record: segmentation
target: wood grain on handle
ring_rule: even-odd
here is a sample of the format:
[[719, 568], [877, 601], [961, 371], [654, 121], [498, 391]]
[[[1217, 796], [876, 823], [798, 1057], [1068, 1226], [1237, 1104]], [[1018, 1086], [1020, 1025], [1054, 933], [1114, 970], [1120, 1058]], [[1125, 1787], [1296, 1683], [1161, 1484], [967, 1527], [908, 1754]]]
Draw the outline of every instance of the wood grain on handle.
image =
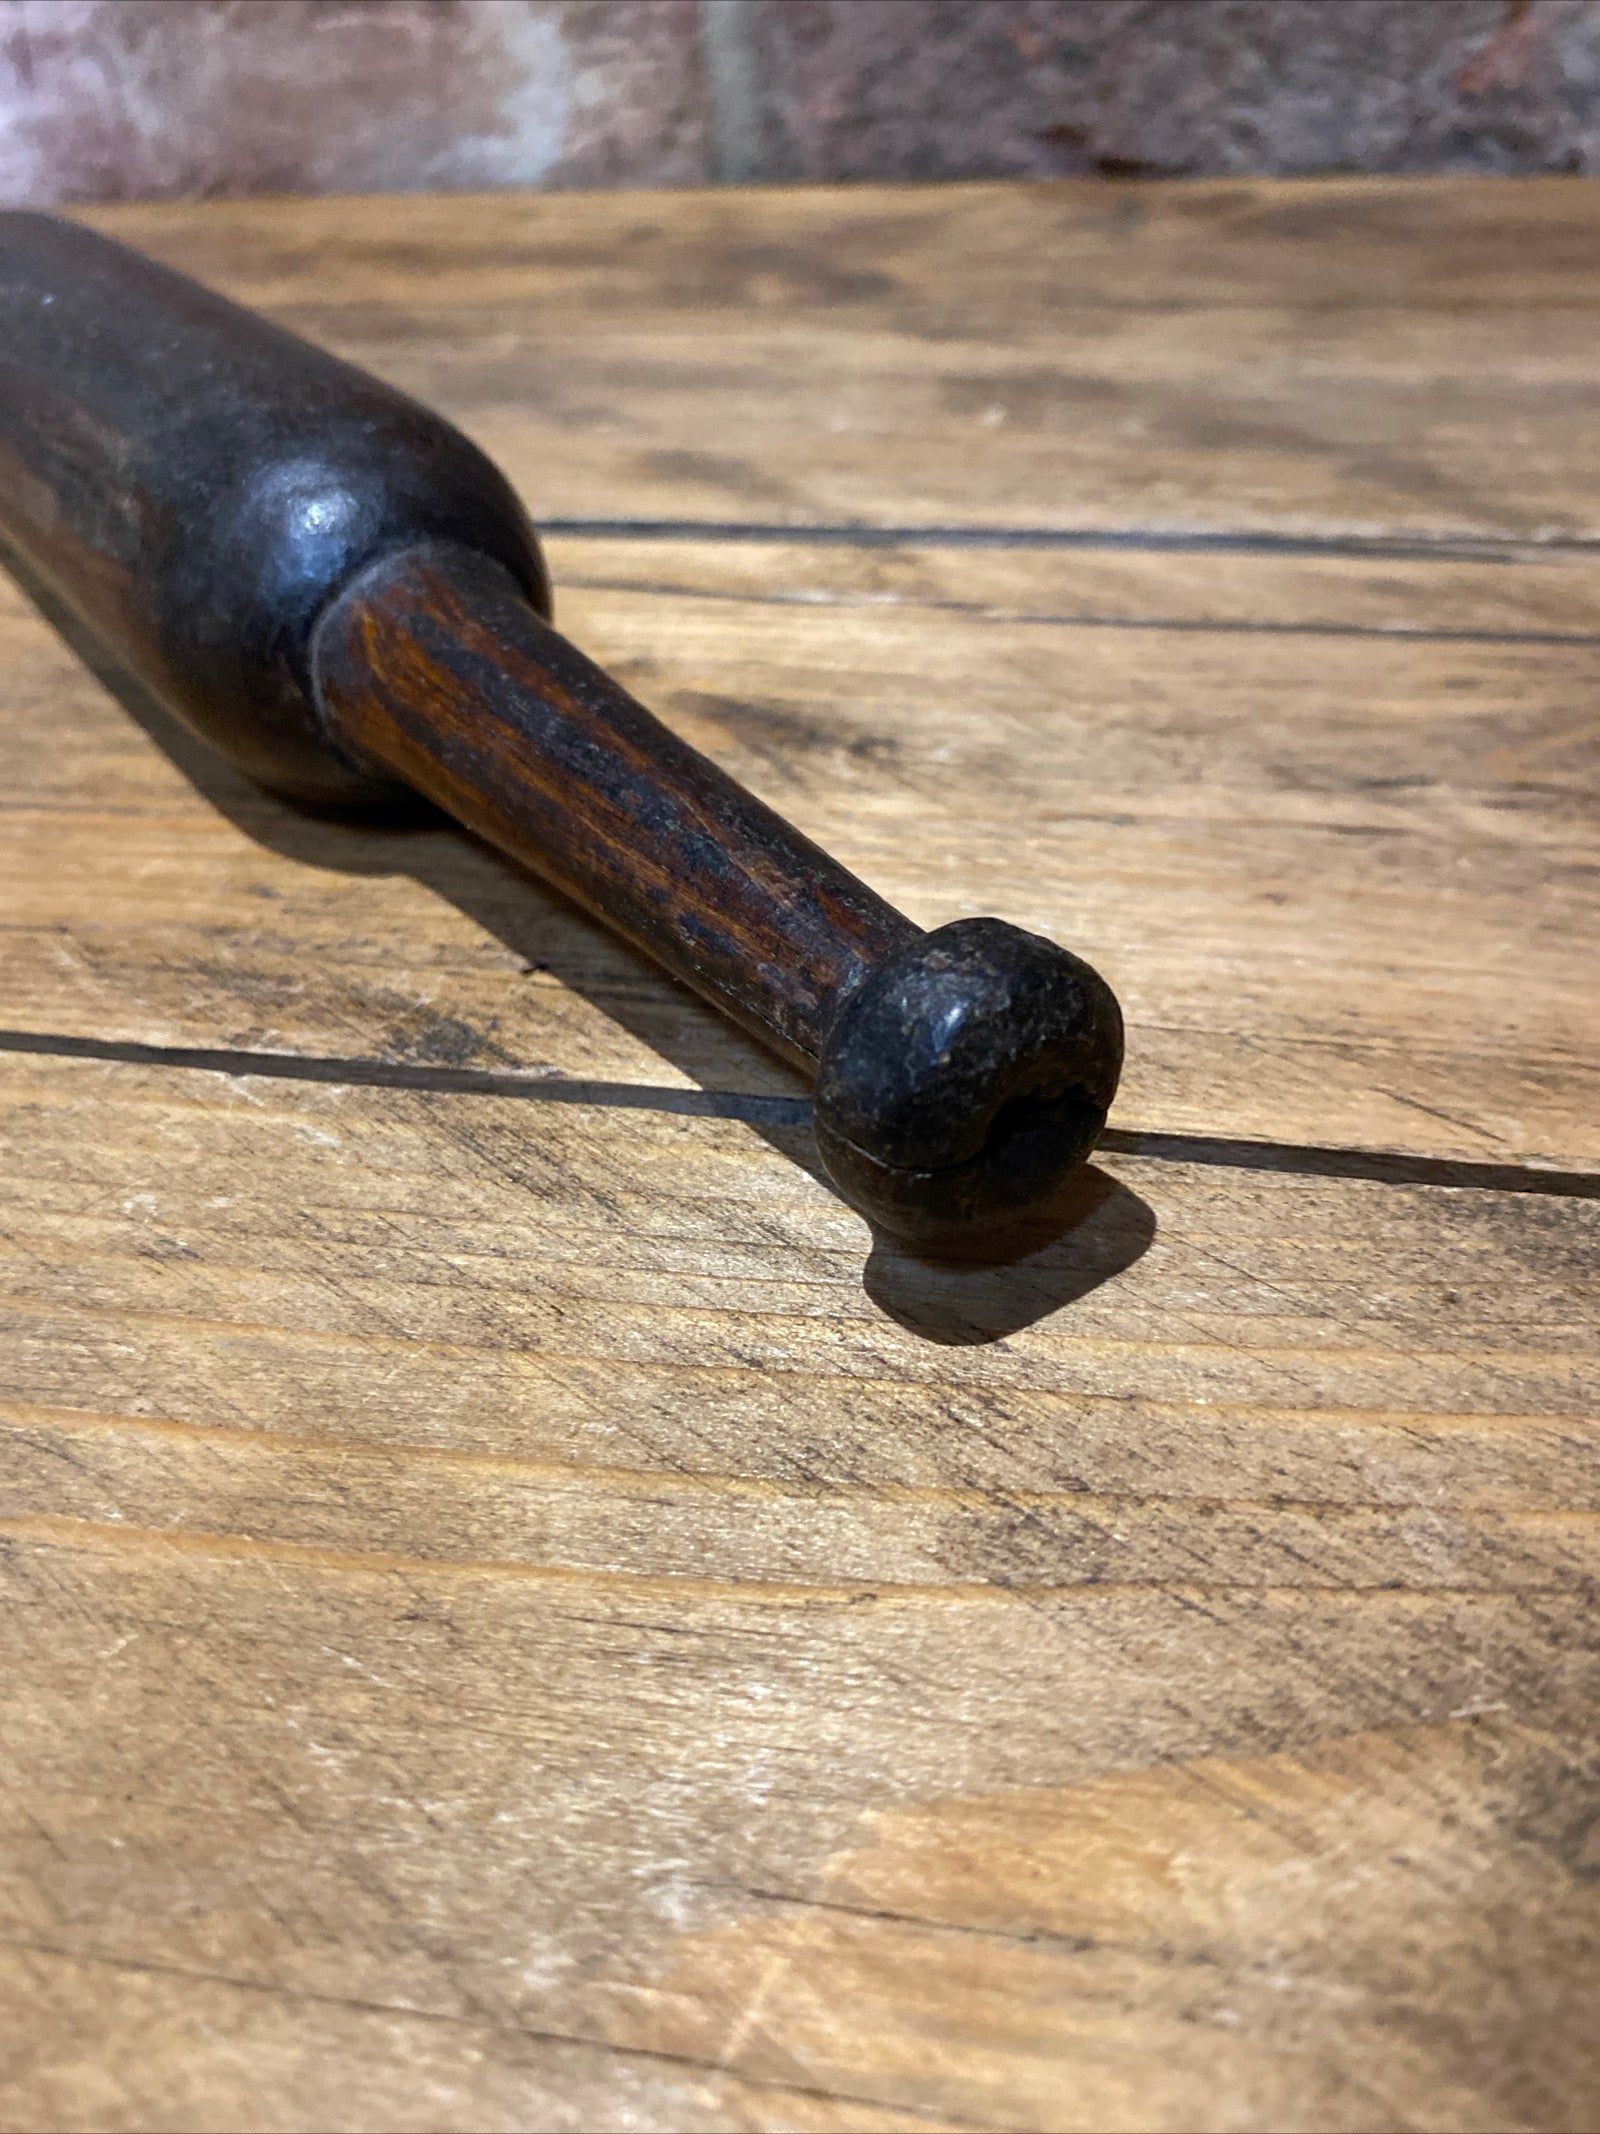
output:
[[398, 554], [372, 567], [336, 601], [315, 634], [312, 672], [336, 738], [394, 773], [569, 895], [786, 1057], [813, 1073], [841, 995], [888, 955], [909, 945], [920, 931], [857, 878], [666, 727], [537, 615], [506, 572], [487, 558], [453, 548]]

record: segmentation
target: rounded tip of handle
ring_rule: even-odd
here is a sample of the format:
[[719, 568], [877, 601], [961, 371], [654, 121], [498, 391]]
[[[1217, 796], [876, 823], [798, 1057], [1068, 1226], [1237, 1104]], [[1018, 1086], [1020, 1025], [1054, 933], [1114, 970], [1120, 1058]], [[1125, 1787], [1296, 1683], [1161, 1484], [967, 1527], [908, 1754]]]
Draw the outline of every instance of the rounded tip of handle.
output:
[[1115, 1092], [1123, 1058], [1123, 1020], [1113, 991], [1092, 967], [1058, 945], [997, 919], [978, 917], [941, 926], [872, 970], [847, 996], [828, 1034], [820, 1064], [814, 1115], [824, 1166], [843, 1197], [875, 1224], [923, 1252], [945, 1257], [997, 1258], [1048, 1226], [1073, 1176], [1093, 1148]]

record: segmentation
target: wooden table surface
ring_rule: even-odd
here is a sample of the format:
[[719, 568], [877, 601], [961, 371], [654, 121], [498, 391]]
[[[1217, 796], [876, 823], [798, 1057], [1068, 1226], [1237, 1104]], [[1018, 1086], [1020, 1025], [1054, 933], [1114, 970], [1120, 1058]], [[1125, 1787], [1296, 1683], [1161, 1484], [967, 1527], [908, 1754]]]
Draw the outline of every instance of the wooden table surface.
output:
[[9, 2129], [1569, 2129], [1600, 2124], [1600, 1457], [1596, 1406], [1600, 829], [1600, 186], [1567, 180], [1001, 186], [123, 207], [91, 218], [434, 401], [491, 450], [548, 526], [562, 626], [675, 724], [925, 924], [994, 909], [1087, 953], [1129, 1008], [1129, 1072], [1075, 1231], [1012, 1269], [940, 1273], [878, 1246], [817, 1179], [786, 1072], [463, 835], [363, 831], [297, 818], [86, 667], [7, 580], [0, 607], [1, 1567], [0, 2121]]

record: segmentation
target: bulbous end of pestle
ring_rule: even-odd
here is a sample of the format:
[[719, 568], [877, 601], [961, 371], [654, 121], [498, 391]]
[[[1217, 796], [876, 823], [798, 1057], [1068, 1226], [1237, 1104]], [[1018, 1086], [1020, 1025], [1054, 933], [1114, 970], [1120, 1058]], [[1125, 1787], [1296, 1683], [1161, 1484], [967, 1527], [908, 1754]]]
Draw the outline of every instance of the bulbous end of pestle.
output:
[[1117, 1086], [1123, 1058], [1123, 1019], [1111, 988], [1089, 964], [1053, 943], [996, 918], [959, 920], [926, 934], [870, 971], [846, 996], [829, 1029], [820, 1062], [814, 1122], [823, 1163], [841, 1195], [871, 1221], [925, 1254], [953, 1258], [1001, 1258], [1045, 1230], [1100, 1133]]

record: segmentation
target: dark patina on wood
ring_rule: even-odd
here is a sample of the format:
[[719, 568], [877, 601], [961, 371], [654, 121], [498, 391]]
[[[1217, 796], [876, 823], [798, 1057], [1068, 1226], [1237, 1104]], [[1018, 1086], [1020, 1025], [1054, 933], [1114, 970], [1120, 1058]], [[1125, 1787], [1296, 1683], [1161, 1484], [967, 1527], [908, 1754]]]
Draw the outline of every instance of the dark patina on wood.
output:
[[548, 584], [534, 531], [505, 480], [468, 440], [414, 401], [207, 290], [80, 226], [20, 212], [0, 217], [0, 531], [149, 690], [260, 781], [312, 806], [381, 807], [411, 787], [535, 870], [817, 1081], [816, 1130], [824, 1165], [843, 1195], [872, 1220], [927, 1251], [1001, 1252], [1048, 1222], [1103, 1124], [1121, 1068], [1122, 1024], [1113, 994], [1087, 963], [996, 918], [959, 921], [926, 934], [650, 714], [550, 627]]

